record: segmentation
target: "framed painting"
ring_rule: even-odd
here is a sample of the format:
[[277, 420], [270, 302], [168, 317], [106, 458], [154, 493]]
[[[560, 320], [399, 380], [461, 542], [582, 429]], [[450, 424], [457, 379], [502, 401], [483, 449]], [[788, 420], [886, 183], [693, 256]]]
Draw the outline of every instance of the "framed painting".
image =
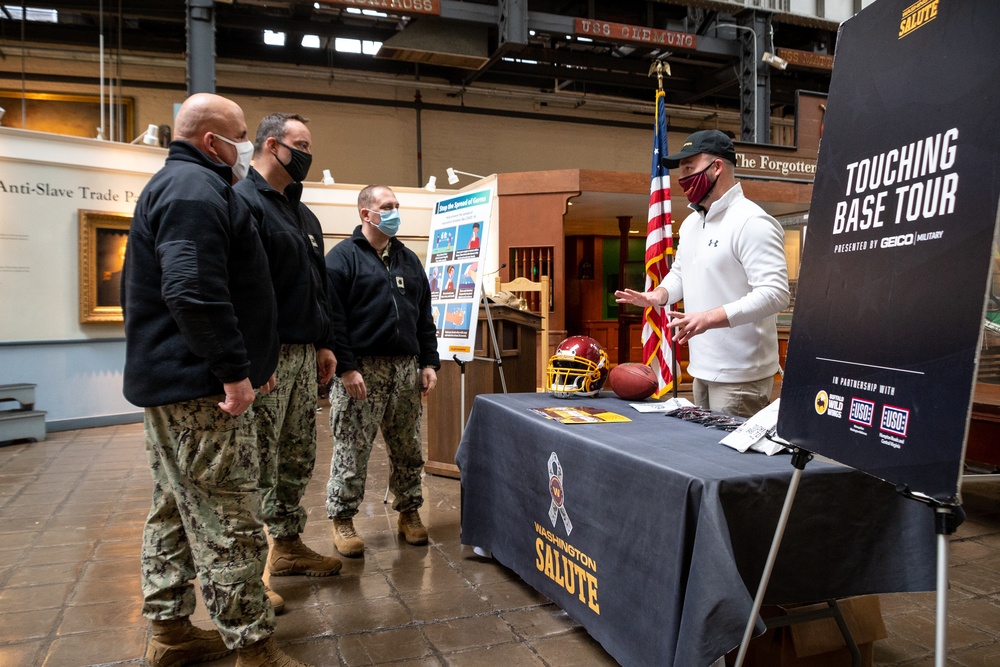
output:
[[121, 274], [131, 219], [131, 215], [96, 211], [80, 210], [79, 215], [79, 270], [80, 320], [81, 324], [102, 323], [123, 323], [120, 295]]
[[[101, 124], [101, 108], [100, 97], [93, 95], [27, 92], [23, 94], [19, 91], [0, 90], [0, 106], [7, 110], [0, 121], [2, 126], [90, 138], [97, 136]], [[129, 141], [134, 135], [133, 110], [134, 105], [132, 97], [122, 97], [113, 105], [116, 128], [106, 127], [105, 134], [109, 136], [123, 134], [115, 140]], [[110, 121], [110, 101], [105, 106], [105, 114]]]

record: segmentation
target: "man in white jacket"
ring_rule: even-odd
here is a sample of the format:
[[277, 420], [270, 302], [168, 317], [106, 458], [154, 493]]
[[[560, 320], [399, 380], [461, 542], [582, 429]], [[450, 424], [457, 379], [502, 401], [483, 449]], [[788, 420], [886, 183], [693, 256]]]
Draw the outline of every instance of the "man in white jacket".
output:
[[644, 307], [664, 307], [684, 299], [685, 312], [669, 311], [675, 342], [689, 344], [690, 360], [688, 372], [693, 378], [694, 403], [715, 411], [749, 417], [769, 403], [775, 373], [779, 371], [776, 314], [789, 303], [789, 290], [782, 229], [777, 221], [744, 196], [741, 185], [735, 180], [735, 151], [731, 138], [717, 130], [701, 130], [689, 136], [679, 152], [663, 158], [663, 165], [680, 171], [679, 183], [688, 198], [692, 212], [681, 226], [675, 262], [661, 284], [648, 293], [628, 289], [616, 292], [616, 301]]

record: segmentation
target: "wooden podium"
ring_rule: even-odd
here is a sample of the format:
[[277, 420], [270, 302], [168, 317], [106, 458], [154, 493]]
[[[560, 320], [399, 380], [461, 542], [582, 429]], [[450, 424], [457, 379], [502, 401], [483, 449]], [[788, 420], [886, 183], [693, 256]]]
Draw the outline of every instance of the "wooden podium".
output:
[[[495, 354], [492, 340], [490, 336], [485, 308], [480, 304], [474, 354], [477, 358], [465, 364], [465, 414], [461, 416], [461, 368], [457, 362], [442, 356], [437, 385], [427, 398], [428, 452], [425, 469], [428, 473], [457, 478], [460, 472], [454, 462], [462, 431], [462, 426], [471, 411], [474, 400], [478, 394], [503, 392], [499, 368], [495, 361], [485, 361], [478, 358], [494, 358]], [[502, 361], [502, 367], [508, 393], [535, 392], [538, 363], [537, 338], [542, 326], [542, 319], [540, 315], [498, 304], [490, 304], [490, 310]]]

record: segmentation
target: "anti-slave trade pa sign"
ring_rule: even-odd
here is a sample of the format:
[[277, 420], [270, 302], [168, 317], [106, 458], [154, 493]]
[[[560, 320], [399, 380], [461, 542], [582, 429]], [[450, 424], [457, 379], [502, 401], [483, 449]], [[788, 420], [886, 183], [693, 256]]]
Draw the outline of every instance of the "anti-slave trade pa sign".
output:
[[794, 444], [947, 503], [957, 497], [981, 333], [1000, 194], [1000, 135], [996, 111], [1000, 102], [1000, 59], [996, 54], [996, 27], [1000, 25], [1000, 2], [982, 0], [880, 0], [843, 24], [839, 35], [788, 350], [778, 427], [780, 435]]

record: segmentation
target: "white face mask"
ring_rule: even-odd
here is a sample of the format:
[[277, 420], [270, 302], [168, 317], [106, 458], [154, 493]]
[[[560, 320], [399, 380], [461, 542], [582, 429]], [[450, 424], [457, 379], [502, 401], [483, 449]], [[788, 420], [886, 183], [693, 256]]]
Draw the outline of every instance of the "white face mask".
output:
[[235, 147], [237, 152], [237, 160], [235, 164], [231, 166], [237, 181], [241, 180], [246, 177], [249, 169], [254, 149], [254, 143], [248, 140], [237, 143], [219, 134], [215, 134], [216, 137]]

